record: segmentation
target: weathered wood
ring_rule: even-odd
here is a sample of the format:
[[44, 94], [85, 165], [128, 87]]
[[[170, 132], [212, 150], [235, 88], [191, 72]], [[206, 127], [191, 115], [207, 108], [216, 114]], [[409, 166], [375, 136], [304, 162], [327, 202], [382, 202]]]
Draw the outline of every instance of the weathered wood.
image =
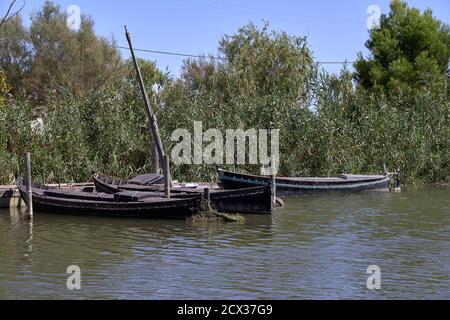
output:
[[171, 179], [170, 166], [169, 162], [170, 162], [169, 158], [166, 154], [164, 157], [164, 181], [165, 193], [167, 198], [170, 198], [171, 184]]
[[153, 143], [152, 146], [152, 168], [156, 174], [158, 170], [157, 161], [155, 154], [155, 148], [158, 153], [160, 162], [162, 162], [164, 175], [165, 179], [165, 187], [166, 197], [170, 198], [171, 179], [169, 158], [165, 153], [160, 135], [156, 117], [152, 108], [149, 102], [148, 96], [145, 87], [142, 77], [139, 65], [136, 59], [129, 32], [125, 25], [125, 31], [127, 40], [129, 44], [130, 51], [132, 56], [133, 63], [136, 71], [137, 77], [146, 109], [147, 115], [149, 120], [149, 124], [152, 134]]
[[[271, 214], [271, 205], [272, 201], [270, 187], [268, 186], [257, 186], [257, 187], [233, 190], [210, 189], [210, 203], [212, 208], [220, 212], [233, 213]], [[128, 180], [115, 179], [110, 177], [97, 175], [93, 177], [97, 192], [114, 193], [120, 192], [120, 190], [127, 190], [137, 192], [159, 192], [164, 193], [164, 185], [137, 185], [128, 183]], [[204, 197], [204, 189], [209, 187], [206, 183], [196, 188], [185, 188], [178, 185], [170, 190], [172, 198], [183, 197], [190, 194], [196, 194]]]
[[[86, 182], [88, 183], [63, 183], [57, 184], [59, 183], [53, 183], [45, 184], [46, 186], [59, 188], [60, 189], [72, 188], [77, 187], [93, 187], [95, 183], [91, 182]], [[0, 188], [0, 190], [9, 189], [18, 190], [16, 185], [1, 185]]]
[[25, 180], [25, 194], [26, 204], [27, 206], [26, 213], [31, 216], [33, 215], [32, 189], [31, 172], [31, 157], [29, 152], [25, 152], [24, 156]]
[[[33, 192], [33, 198], [34, 210], [48, 213], [65, 214], [97, 215], [148, 218], [184, 218], [189, 217], [198, 212], [201, 208], [201, 195], [191, 195], [187, 197], [168, 199], [163, 196], [148, 194], [135, 194], [135, 198], [139, 198], [139, 201], [128, 201], [129, 197], [119, 194], [107, 195], [66, 190], [54, 189], [44, 185], [34, 185]], [[23, 198], [26, 196], [26, 190], [22, 179], [17, 178], [17, 186]]]
[[[125, 32], [126, 36], [129, 46], [134, 66], [136, 71], [137, 77], [138, 82], [141, 90], [143, 100], [146, 108], [145, 108], [149, 121], [149, 126], [152, 133], [153, 141], [155, 142], [158, 155], [160, 160], [164, 165], [164, 158], [165, 154], [157, 123], [157, 120], [153, 110], [149, 102], [149, 101], [145, 86], [139, 66], [135, 56], [134, 50], [132, 45], [131, 38], [130, 34], [125, 25]], [[163, 169], [167, 172], [167, 167]]]
[[[389, 190], [389, 182], [391, 175], [347, 175], [345, 179], [337, 177], [329, 178], [303, 177], [305, 178], [295, 177], [275, 177], [276, 191], [277, 196], [301, 194], [312, 192], [328, 192], [345, 191], [349, 192], [365, 190]], [[219, 180], [224, 189], [235, 189], [252, 187], [257, 186], [272, 186], [273, 177], [269, 176], [262, 176], [238, 173], [220, 169], [218, 169]]]
[[272, 213], [274, 212], [276, 205], [277, 198], [276, 197], [276, 167], [275, 158], [272, 154], [271, 159], [271, 194], [272, 202], [271, 209]]
[[9, 208], [11, 203], [11, 201], [14, 195], [14, 190], [10, 189], [3, 189], [5, 190], [0, 189], [0, 208]]
[[213, 211], [211, 207], [211, 203], [210, 190], [209, 188], [205, 188], [204, 191], [203, 198], [205, 205], [204, 205], [207, 210], [211, 212]]

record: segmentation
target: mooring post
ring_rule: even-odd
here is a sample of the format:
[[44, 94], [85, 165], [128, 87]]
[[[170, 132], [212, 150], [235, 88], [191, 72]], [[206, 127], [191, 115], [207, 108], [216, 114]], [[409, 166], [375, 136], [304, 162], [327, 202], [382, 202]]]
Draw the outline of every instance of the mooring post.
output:
[[171, 179], [170, 168], [169, 164], [170, 162], [168, 155], [164, 155], [164, 167], [163, 165], [164, 173], [164, 178], [165, 194], [167, 198], [170, 198]]
[[276, 171], [275, 158], [272, 154], [271, 159], [271, 192], [272, 204], [271, 209], [272, 213], [273, 213], [276, 206]]
[[205, 208], [211, 211], [210, 202], [210, 190], [209, 188], [205, 188], [203, 192], [203, 196], [205, 204]]
[[203, 203], [204, 209], [208, 210], [209, 212], [213, 212], [213, 210], [211, 206], [211, 199], [210, 194], [211, 192], [209, 188], [204, 188], [203, 195]]
[[26, 213], [31, 216], [33, 215], [32, 194], [31, 170], [31, 159], [30, 154], [29, 152], [25, 152], [24, 157], [25, 176], [26, 200], [27, 210], [26, 208]]
[[14, 198], [18, 197], [17, 198], [17, 204], [16, 208], [19, 208], [19, 210], [22, 206], [22, 197], [21, 197], [19, 192], [18, 195], [19, 196], [16, 196], [17, 192], [16, 190], [14, 193]]

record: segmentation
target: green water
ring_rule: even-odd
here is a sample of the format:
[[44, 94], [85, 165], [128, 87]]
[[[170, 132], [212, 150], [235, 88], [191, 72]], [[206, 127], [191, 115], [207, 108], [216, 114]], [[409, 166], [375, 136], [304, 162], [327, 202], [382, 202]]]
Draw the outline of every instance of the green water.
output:
[[[337, 298], [378, 299], [401, 298], [450, 299], [450, 187], [428, 187], [418, 190], [389, 193], [370, 192], [351, 194], [327, 194], [285, 198], [286, 207], [277, 211], [274, 216], [246, 216], [246, 224], [223, 223], [191, 224], [184, 221], [142, 220], [67, 216], [35, 213], [33, 220], [28, 220], [17, 210], [0, 210], [0, 299], [30, 298], [35, 299], [118, 299], [314, 299]], [[366, 286], [368, 265], [379, 265], [381, 272], [381, 290], [369, 290]], [[65, 271], [72, 264], [81, 268], [81, 290], [69, 290], [65, 282], [69, 276]]]

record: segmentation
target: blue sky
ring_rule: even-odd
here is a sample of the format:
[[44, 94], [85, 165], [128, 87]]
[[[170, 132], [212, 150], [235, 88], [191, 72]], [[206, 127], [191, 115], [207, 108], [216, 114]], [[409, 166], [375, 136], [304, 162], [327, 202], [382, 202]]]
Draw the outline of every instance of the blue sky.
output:
[[[269, 21], [271, 29], [285, 31], [293, 35], [307, 36], [316, 61], [353, 61], [359, 51], [366, 52], [364, 45], [368, 35], [366, 22], [369, 16], [366, 9], [371, 5], [378, 5], [382, 13], [388, 12], [389, 0], [353, 0], [329, 1], [323, 0], [305, 1], [283, 0], [274, 1], [262, 0], [248, 0], [244, 1], [232, 0], [130, 0], [126, 1], [84, 0], [54, 0], [64, 11], [70, 5], [78, 5], [82, 13], [91, 15], [96, 23], [96, 33], [110, 38], [114, 36], [119, 45], [127, 45], [123, 32], [123, 25], [127, 25], [132, 35], [134, 47], [156, 50], [199, 54], [216, 53], [219, 39], [224, 35], [236, 33], [237, 29], [251, 21], [261, 26], [263, 20]], [[450, 23], [450, 0], [431, 0], [427, 1], [411, 0], [407, 3], [422, 10], [428, 7], [432, 9], [435, 16], [446, 23]], [[140, 57], [157, 61], [157, 65], [162, 69], [168, 68], [174, 76], [178, 74], [182, 64], [182, 58], [139, 52]], [[31, 12], [41, 7], [45, 0], [26, 0], [24, 15], [26, 19]], [[340, 71], [341, 65], [323, 65], [328, 71], [335, 72]], [[4, 11], [7, 0], [0, 0], [0, 12]], [[128, 51], [122, 50], [123, 57], [128, 57]]]

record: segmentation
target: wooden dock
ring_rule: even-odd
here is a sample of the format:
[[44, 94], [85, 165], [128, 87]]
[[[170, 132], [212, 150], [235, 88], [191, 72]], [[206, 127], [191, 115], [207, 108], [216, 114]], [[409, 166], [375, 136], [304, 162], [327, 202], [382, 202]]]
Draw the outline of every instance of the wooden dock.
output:
[[[18, 188], [14, 185], [0, 185], [0, 192], [6, 190], [13, 190], [13, 194], [12, 197], [0, 198], [0, 208], [19, 207], [21, 206], [21, 200]], [[90, 187], [94, 187], [94, 183], [88, 182], [90, 183], [75, 183], [53, 184], [46, 184], [49, 186], [63, 189], [76, 188]]]

